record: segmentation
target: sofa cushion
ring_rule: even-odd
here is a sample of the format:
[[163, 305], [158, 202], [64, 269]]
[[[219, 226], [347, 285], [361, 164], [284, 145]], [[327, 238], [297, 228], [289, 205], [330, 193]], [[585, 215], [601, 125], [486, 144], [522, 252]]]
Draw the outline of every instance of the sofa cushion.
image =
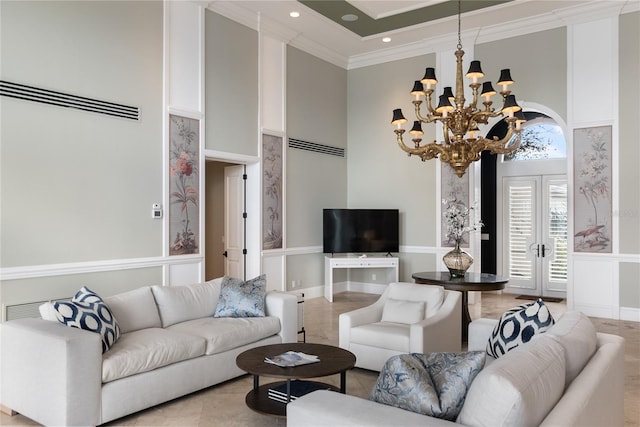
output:
[[201, 337], [206, 341], [206, 349], [205, 351], [207, 355], [216, 354], [278, 334], [280, 331], [280, 320], [276, 317], [271, 316], [267, 317], [225, 318], [202, 318], [176, 324], [168, 328], [169, 330]]
[[405, 324], [385, 322], [377, 322], [352, 328], [350, 333], [351, 335], [350, 341], [352, 343], [370, 346], [378, 348], [383, 348], [396, 351], [403, 351], [408, 353], [410, 348], [410, 326]]
[[205, 340], [200, 337], [159, 328], [147, 328], [123, 334], [118, 342], [107, 352], [103, 355], [102, 374], [102, 382], [104, 383], [162, 367], [174, 363], [204, 355], [205, 347]]
[[222, 281], [220, 292], [220, 297], [215, 312], [214, 317], [265, 317], [266, 278], [265, 274], [249, 280], [245, 281], [241, 279], [225, 276]]
[[547, 330], [554, 324], [554, 320], [544, 302], [540, 298], [536, 301], [528, 304], [523, 304], [508, 310], [503, 314], [494, 329], [488, 341], [486, 351], [492, 357], [497, 358], [503, 355], [522, 344], [527, 343], [536, 334], [541, 333]]
[[381, 322], [391, 322], [407, 324], [415, 324], [425, 319], [425, 302], [421, 301], [407, 301], [389, 298], [385, 301]]
[[394, 356], [387, 360], [370, 395], [369, 399], [377, 402], [434, 417], [454, 421], [458, 415], [464, 403], [467, 391], [475, 377], [483, 367], [486, 355], [485, 351], [477, 351], [464, 353], [434, 353], [424, 354], [416, 353]]
[[157, 307], [150, 286], [146, 286], [137, 289], [104, 298], [105, 303], [108, 305], [118, 322], [122, 333], [126, 333], [145, 328], [157, 328], [161, 327], [161, 322]]
[[217, 305], [220, 292], [220, 287], [219, 282], [212, 281], [197, 284], [180, 286], [152, 286], [152, 290], [158, 309], [162, 323], [162, 327], [167, 327], [177, 323], [213, 315]]
[[518, 347], [502, 357], [485, 366], [475, 379], [467, 393], [466, 400], [457, 420], [458, 423], [469, 426], [538, 426], [564, 393], [565, 361], [563, 347], [552, 338], [543, 334], [535, 337], [529, 342]]
[[100, 334], [102, 342], [102, 353], [106, 352], [120, 338], [120, 328], [113, 314], [106, 303], [96, 293], [83, 286], [70, 301], [57, 301], [52, 304], [58, 321], [68, 326], [85, 330]]
[[425, 308], [426, 316], [427, 318], [435, 315], [442, 304], [444, 300], [444, 289], [442, 286], [432, 285], [417, 285], [413, 283], [401, 283], [393, 283], [389, 284], [389, 289], [388, 298], [399, 300], [414, 301], [422, 301], [426, 304]]
[[582, 370], [596, 350], [597, 340], [596, 330], [591, 321], [582, 313], [578, 311], [566, 311], [559, 319], [545, 334], [557, 340], [563, 347], [565, 351], [566, 365], [566, 369], [565, 388], [569, 385]]

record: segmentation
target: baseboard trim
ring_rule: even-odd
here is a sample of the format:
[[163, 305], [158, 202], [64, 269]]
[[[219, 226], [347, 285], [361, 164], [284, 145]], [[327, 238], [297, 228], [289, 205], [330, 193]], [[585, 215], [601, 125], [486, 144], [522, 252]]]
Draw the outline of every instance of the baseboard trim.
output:
[[620, 310], [620, 320], [639, 322], [640, 322], [640, 308], [635, 308], [621, 307]]

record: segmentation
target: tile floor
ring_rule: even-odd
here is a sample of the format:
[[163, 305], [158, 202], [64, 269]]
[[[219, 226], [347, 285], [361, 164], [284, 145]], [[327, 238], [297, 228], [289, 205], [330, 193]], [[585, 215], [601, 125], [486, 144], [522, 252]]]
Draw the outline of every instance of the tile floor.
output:
[[[187, 427], [242, 426], [255, 427], [286, 426], [285, 420], [257, 414], [245, 406], [244, 399], [247, 392], [252, 386], [252, 377], [244, 376], [237, 379], [215, 386], [106, 424], [110, 426], [176, 426]], [[370, 304], [377, 299], [376, 295], [360, 293], [344, 293], [336, 295], [334, 303], [329, 303], [323, 298], [308, 299], [304, 304], [306, 337], [308, 342], [324, 343], [338, 345], [338, 317], [340, 313]], [[599, 331], [620, 335], [626, 338], [625, 361], [625, 426], [640, 426], [640, 323], [593, 318], [594, 323]], [[513, 295], [490, 293], [485, 293], [479, 302], [469, 307], [473, 319], [480, 317], [498, 318], [503, 311], [523, 302], [515, 299]], [[377, 373], [356, 368], [347, 374], [347, 393], [366, 398], [377, 377]], [[1, 413], [0, 426], [17, 426], [38, 425], [20, 415], [11, 417]], [[557, 319], [567, 307], [561, 303], [548, 303], [551, 312]], [[338, 375], [321, 379], [338, 386]], [[263, 383], [270, 381], [264, 378]]]

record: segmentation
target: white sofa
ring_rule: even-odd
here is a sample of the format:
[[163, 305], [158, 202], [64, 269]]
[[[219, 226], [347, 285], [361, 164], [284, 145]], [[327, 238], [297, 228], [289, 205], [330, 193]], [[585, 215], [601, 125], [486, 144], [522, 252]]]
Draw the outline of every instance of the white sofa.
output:
[[103, 354], [100, 334], [41, 319], [20, 319], [0, 324], [0, 402], [4, 408], [15, 411], [41, 424], [53, 426], [95, 426], [245, 374], [236, 365], [235, 360], [238, 354], [255, 346], [297, 341], [297, 296], [277, 292], [267, 292], [265, 300], [266, 317], [212, 318], [219, 298], [222, 278], [208, 282], [185, 286], [148, 286], [104, 299], [119, 324], [122, 334], [119, 340]]
[[[484, 367], [471, 384], [456, 423], [416, 413], [353, 396], [325, 391], [317, 391], [304, 396], [289, 404], [287, 408], [287, 427], [340, 426], [439, 426], [454, 425], [483, 426], [624, 426], [624, 339], [618, 336], [596, 332], [589, 319], [580, 312], [568, 311], [547, 332], [535, 336], [532, 340], [497, 359], [488, 356]], [[469, 324], [469, 350], [484, 350], [496, 320], [480, 319]]]
[[400, 282], [389, 284], [378, 300], [372, 304], [347, 313], [342, 313], [339, 317], [339, 346], [356, 354], [356, 367], [380, 371], [388, 358], [395, 355], [406, 353], [449, 352], [461, 351], [461, 292], [449, 291], [440, 286]]

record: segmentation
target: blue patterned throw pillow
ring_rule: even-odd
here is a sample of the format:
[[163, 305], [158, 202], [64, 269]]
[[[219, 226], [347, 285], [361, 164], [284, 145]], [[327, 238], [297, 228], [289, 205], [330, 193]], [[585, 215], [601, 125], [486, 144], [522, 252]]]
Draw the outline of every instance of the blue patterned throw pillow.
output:
[[239, 279], [226, 276], [222, 280], [219, 300], [213, 317], [265, 317], [266, 276], [262, 275], [253, 279], [246, 281]]
[[457, 353], [434, 353], [424, 354], [416, 353], [394, 356], [387, 360], [369, 397], [373, 401], [418, 413], [438, 418], [455, 421], [463, 405], [468, 390], [472, 382], [484, 366], [486, 353], [481, 351]]
[[87, 330], [101, 335], [103, 353], [110, 349], [120, 337], [120, 329], [117, 322], [108, 306], [96, 293], [83, 286], [70, 301], [58, 301], [53, 303], [53, 305], [58, 321], [68, 326]]
[[540, 297], [538, 300], [532, 303], [519, 305], [503, 313], [499, 321], [496, 325], [490, 337], [487, 345], [486, 352], [492, 357], [497, 358], [503, 355], [522, 344], [529, 342], [536, 334], [542, 333], [549, 329], [555, 322], [547, 307]]

